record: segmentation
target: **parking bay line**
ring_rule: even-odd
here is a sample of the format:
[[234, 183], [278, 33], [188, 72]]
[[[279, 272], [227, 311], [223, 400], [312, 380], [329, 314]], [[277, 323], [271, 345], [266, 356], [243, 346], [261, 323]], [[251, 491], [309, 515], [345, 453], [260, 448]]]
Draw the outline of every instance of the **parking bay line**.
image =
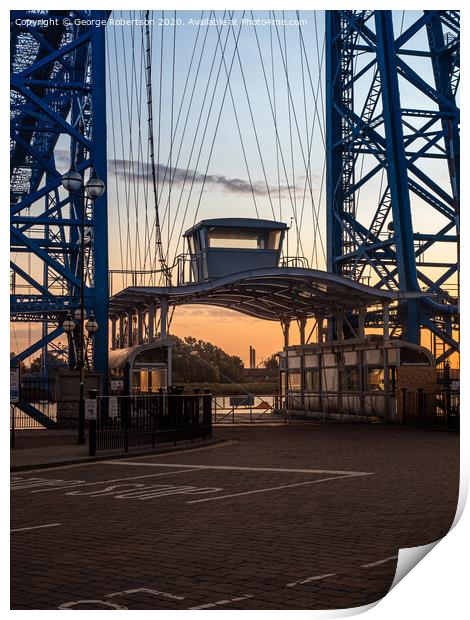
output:
[[118, 592], [104, 595], [107, 597], [114, 597], [126, 595], [131, 594], [142, 593], [146, 593], [155, 595], [176, 600], [184, 600], [184, 596], [175, 595], [168, 593], [147, 588], [136, 588], [134, 589], [130, 589]]
[[52, 524], [48, 524], [36, 526], [32, 526], [20, 528], [12, 529], [10, 531], [11, 533], [16, 532], [31, 530], [60, 526], [63, 524], [59, 523], [50, 523]]
[[[328, 574], [320, 575], [302, 579], [286, 584], [286, 587], [291, 588], [300, 585], [308, 583], [314, 581], [322, 580], [336, 575], [336, 573], [332, 573]], [[370, 568], [378, 566], [398, 558], [398, 555], [394, 555], [374, 562], [360, 565], [361, 568]]]
[[384, 559], [374, 562], [366, 564], [361, 565], [362, 568], [368, 568], [375, 567], [393, 560], [398, 559], [398, 555], [393, 555], [395, 556], [390, 556]]
[[[99, 484], [104, 484], [120, 482], [145, 478], [174, 475], [184, 473], [193, 472], [191, 468], [182, 470], [137, 476], [133, 476], [124, 478], [87, 482], [87, 481], [72, 483], [74, 484], [66, 484], [54, 486], [49, 486], [46, 488], [32, 490], [25, 486], [24, 488], [32, 493], [37, 493], [42, 492], [68, 489], [76, 487], [81, 487]], [[10, 490], [21, 490], [21, 488], [14, 488]]]
[[150, 467], [165, 467], [169, 468], [188, 467], [195, 469], [215, 470], [238, 471], [266, 472], [285, 473], [325, 474], [333, 474], [354, 476], [359, 475], [368, 475], [374, 472], [345, 471], [341, 470], [311, 469], [283, 468], [253, 467], [234, 466], [202, 465], [175, 463], [150, 463], [123, 461], [114, 461], [112, 465], [124, 465]]
[[230, 599], [225, 599], [211, 603], [209, 603], [189, 608], [189, 610], [202, 610], [229, 604], [230, 603], [238, 602], [244, 600], [255, 597], [252, 595], [248, 594], [246, 595], [237, 597]]
[[286, 489], [314, 484], [329, 481], [366, 475], [370, 475], [373, 473], [358, 473], [358, 474], [328, 477], [310, 481], [277, 486], [236, 493], [195, 500], [187, 501], [186, 504], [192, 504], [225, 499], [249, 495], [273, 491]]
[[319, 575], [307, 578], [286, 584], [286, 587], [291, 588], [296, 586], [299, 585], [305, 584], [313, 581], [317, 581], [325, 579], [337, 575], [334, 573], [329, 573], [331, 574], [327, 574]]

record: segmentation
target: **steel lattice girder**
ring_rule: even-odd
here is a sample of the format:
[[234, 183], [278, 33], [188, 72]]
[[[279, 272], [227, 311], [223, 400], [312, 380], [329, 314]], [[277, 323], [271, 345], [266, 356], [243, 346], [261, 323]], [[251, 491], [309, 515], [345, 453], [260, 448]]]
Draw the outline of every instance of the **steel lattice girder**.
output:
[[[67, 311], [78, 306], [78, 248], [81, 201], [65, 194], [61, 187], [61, 174], [57, 166], [59, 139], [70, 139], [70, 164], [74, 153], [80, 153], [76, 167], [82, 174], [92, 168], [106, 184], [105, 28], [74, 24], [74, 19], [91, 17], [106, 19], [110, 11], [67, 11], [51, 12], [15, 11], [11, 12], [11, 242], [13, 279], [20, 277], [33, 294], [23, 295], [24, 290], [12, 290], [11, 315], [13, 321], [29, 320], [43, 322], [43, 337], [18, 355], [11, 362], [16, 363], [44, 347], [62, 333], [60, 325]], [[88, 251], [87, 268], [91, 276], [85, 289], [86, 310], [94, 313], [100, 327], [94, 337], [94, 362], [96, 371], [107, 371], [108, 307], [107, 202], [106, 193], [94, 203], [93, 214], [88, 207], [86, 225], [91, 230], [91, 246]], [[21, 255], [34, 257], [37, 269], [29, 274]], [[50, 18], [55, 23], [41, 24], [41, 19]]]
[[[459, 111], [456, 101], [459, 66], [459, 15], [457, 11], [425, 11], [397, 37], [394, 31], [392, 11], [326, 11], [326, 94], [328, 271], [361, 281], [367, 269], [373, 273], [374, 286], [409, 292], [424, 289], [439, 295], [441, 302], [425, 298], [406, 301], [402, 312], [403, 328], [408, 340], [419, 342], [421, 328], [426, 327], [442, 339], [442, 330], [437, 325], [444, 315], [455, 314], [457, 297], [446, 290], [458, 270], [458, 250], [454, 265], [446, 256], [426, 261], [423, 256], [445, 242], [448, 248], [458, 246], [460, 175]], [[368, 217], [358, 216], [356, 198], [382, 176], [378, 208]], [[414, 198], [440, 216], [434, 231], [422, 234], [414, 230]], [[429, 171], [424, 162], [442, 160], [447, 164], [449, 189]], [[427, 59], [432, 68], [426, 80], [411, 64], [417, 59]], [[359, 157], [368, 157], [371, 163], [364, 173], [358, 173]], [[417, 94], [412, 106], [404, 107], [402, 103], [411, 90]], [[451, 333], [444, 340], [449, 346], [448, 354], [457, 348]], [[442, 267], [439, 275], [432, 279], [425, 267]], [[355, 102], [355, 92], [367, 93], [360, 101]], [[421, 45], [410, 41], [416, 35]]]

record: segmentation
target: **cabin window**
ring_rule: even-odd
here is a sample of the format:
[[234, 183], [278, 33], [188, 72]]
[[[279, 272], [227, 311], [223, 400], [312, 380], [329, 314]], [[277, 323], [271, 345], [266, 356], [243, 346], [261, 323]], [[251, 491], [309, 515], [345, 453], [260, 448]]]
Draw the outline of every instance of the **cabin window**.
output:
[[194, 240], [193, 236], [189, 236], [191, 237], [188, 237], [188, 242], [190, 254], [194, 255], [196, 252], [195, 247]]
[[384, 392], [384, 368], [369, 368], [367, 375], [368, 379], [369, 390], [372, 392]]
[[305, 374], [305, 387], [307, 391], [320, 392], [320, 377], [318, 369], [308, 369]]
[[342, 382], [342, 390], [348, 392], [357, 392], [361, 390], [360, 383], [360, 369], [356, 367], [354, 368], [347, 367], [343, 370], [341, 374]]
[[337, 373], [338, 372], [337, 368], [326, 368], [323, 372], [323, 383], [324, 391], [331, 391], [333, 392], [338, 390], [338, 386]]
[[134, 370], [132, 374], [132, 393], [136, 393], [137, 394], [141, 392], [140, 377], [140, 371], [138, 370]]
[[208, 232], [209, 248], [241, 249], [261, 249], [278, 250], [280, 245], [280, 231], [268, 231], [260, 229], [211, 227]]
[[318, 356], [316, 355], [306, 355], [305, 358], [305, 366], [309, 368], [317, 368], [318, 366]]
[[151, 369], [150, 374], [150, 380], [149, 391], [153, 392], [157, 392], [158, 391], [157, 382], [158, 381], [157, 376], [157, 370], [155, 369]]
[[200, 263], [200, 264], [202, 267], [202, 276], [204, 280], [207, 280], [208, 278], [208, 271], [207, 258], [205, 254], [202, 254], [202, 259]]
[[281, 235], [281, 231], [279, 230], [275, 230], [267, 232], [267, 240], [266, 249], [274, 250], [278, 250], [280, 247]]
[[198, 237], [199, 236], [195, 233], [188, 237], [189, 246], [191, 255], [192, 254], [198, 254], [200, 250], [200, 245]]
[[289, 369], [299, 369], [301, 366], [301, 357], [299, 356], [289, 356], [288, 361], [288, 365]]
[[382, 351], [379, 349], [374, 349], [370, 350], [366, 350], [366, 362], [369, 364], [378, 364], [382, 363]]
[[430, 366], [429, 359], [426, 354], [421, 351], [409, 348], [402, 347], [400, 350], [400, 362], [402, 365], [409, 364], [420, 364]]
[[301, 388], [301, 374], [296, 372], [289, 372], [288, 375], [289, 385], [289, 389], [296, 390], [300, 390]]
[[[368, 368], [368, 387], [369, 391], [385, 391], [384, 374], [384, 368]], [[393, 391], [395, 388], [395, 368], [389, 368], [389, 375], [390, 389]]]
[[370, 391], [384, 391], [384, 368], [372, 368], [368, 370], [368, 385]]
[[357, 352], [355, 351], [349, 351], [344, 353], [344, 361], [345, 365], [349, 366], [353, 366], [357, 364]]
[[199, 230], [198, 233], [198, 237], [201, 250], [203, 250], [206, 248], [206, 244], [204, 230]]
[[140, 370], [140, 391], [146, 394], [149, 390], [148, 380], [149, 378], [149, 373], [148, 369], [145, 368]]

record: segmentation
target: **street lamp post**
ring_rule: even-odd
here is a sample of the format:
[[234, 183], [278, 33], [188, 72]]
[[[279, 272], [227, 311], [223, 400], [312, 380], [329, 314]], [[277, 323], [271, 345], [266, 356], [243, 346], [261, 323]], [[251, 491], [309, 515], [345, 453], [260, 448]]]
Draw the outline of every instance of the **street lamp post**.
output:
[[[85, 444], [85, 411], [84, 392], [85, 370], [85, 358], [84, 333], [85, 327], [91, 335], [99, 328], [92, 313], [85, 326], [85, 302], [84, 293], [86, 276], [85, 271], [85, 221], [86, 217], [85, 200], [86, 195], [93, 201], [101, 196], [105, 190], [105, 186], [92, 169], [88, 182], [84, 184], [82, 175], [72, 166], [70, 170], [62, 176], [62, 185], [70, 194], [79, 194], [81, 206], [79, 268], [80, 279], [79, 296], [79, 312], [74, 316], [79, 322], [79, 345], [78, 366], [80, 373], [80, 381], [78, 427], [78, 444]], [[70, 315], [63, 323], [64, 331], [71, 333], [75, 327], [75, 323]]]

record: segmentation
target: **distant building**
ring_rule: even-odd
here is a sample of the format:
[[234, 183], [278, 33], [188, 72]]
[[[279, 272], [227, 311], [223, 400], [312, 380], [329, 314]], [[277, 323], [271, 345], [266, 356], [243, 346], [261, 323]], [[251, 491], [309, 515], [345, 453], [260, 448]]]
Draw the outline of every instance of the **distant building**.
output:
[[279, 377], [279, 370], [275, 368], [266, 368], [262, 367], [260, 368], [244, 368], [242, 376], [244, 382], [254, 383], [273, 382], [277, 382]]

